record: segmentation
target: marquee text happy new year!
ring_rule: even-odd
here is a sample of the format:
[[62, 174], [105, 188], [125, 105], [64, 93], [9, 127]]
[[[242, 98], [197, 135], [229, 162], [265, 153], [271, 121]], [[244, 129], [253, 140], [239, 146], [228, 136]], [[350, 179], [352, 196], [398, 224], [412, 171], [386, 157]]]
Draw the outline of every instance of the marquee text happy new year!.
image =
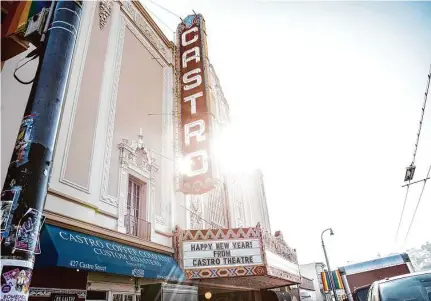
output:
[[253, 256], [239, 256], [231, 257], [231, 249], [249, 249], [253, 248], [252, 242], [248, 241], [246, 242], [217, 243], [200, 243], [190, 245], [192, 251], [212, 251], [214, 258], [193, 259], [193, 266], [214, 266], [223, 264], [224, 265], [247, 264], [254, 264]]

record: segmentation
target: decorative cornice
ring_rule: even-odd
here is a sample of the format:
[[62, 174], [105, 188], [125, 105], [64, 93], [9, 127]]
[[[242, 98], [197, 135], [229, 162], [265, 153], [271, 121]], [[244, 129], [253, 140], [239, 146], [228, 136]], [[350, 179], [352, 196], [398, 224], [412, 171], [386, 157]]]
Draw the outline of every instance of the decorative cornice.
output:
[[103, 29], [106, 24], [108, 19], [110, 16], [112, 12], [112, 10], [113, 2], [110, 0], [100, 0], [99, 5], [99, 25], [101, 30]]
[[132, 1], [136, 8], [138, 12], [142, 14], [142, 15], [148, 22], [152, 26], [154, 30], [162, 40], [168, 48], [172, 48], [176, 46], [175, 45], [163, 32], [158, 25], [153, 19], [149, 13], [146, 10], [140, 1], [134, 1], [136, 0]]
[[298, 284], [301, 283], [301, 277], [298, 275], [294, 275], [285, 271], [269, 266], [266, 266], [268, 275], [286, 280], [288, 280]]
[[188, 241], [211, 240], [219, 240], [236, 239], [257, 238], [261, 237], [258, 228], [254, 227], [249, 228], [243, 228], [221, 229], [215, 229], [193, 230], [181, 230], [177, 229], [177, 235], [179, 235], [180, 241]]
[[[131, 19], [134, 24], [132, 27], [136, 26], [145, 37], [158, 52], [168, 64], [172, 64], [172, 54], [167, 45], [166, 47], [166, 42], [160, 37], [160, 33], [156, 33], [156, 31], [160, 30], [153, 20], [150, 23], [148, 17], [144, 17], [144, 15], [148, 15], [142, 7], [139, 11], [136, 7], [138, 1], [121, 1], [123, 11], [125, 12], [127, 16]], [[159, 55], [154, 55], [155, 59], [159, 58]]]
[[282, 235], [280, 231], [275, 232], [279, 235], [274, 236], [267, 232], [268, 231], [263, 231], [262, 237], [265, 248], [279, 255], [285, 259], [296, 264], [298, 264], [296, 250], [290, 248], [284, 240]]
[[150, 179], [151, 185], [155, 185], [155, 174], [159, 171], [160, 167], [156, 164], [156, 160], [152, 155], [150, 150], [144, 146], [143, 139], [142, 131], [141, 131], [136, 141], [134, 140], [123, 139], [119, 145], [120, 153], [120, 163], [123, 168], [127, 168], [132, 166], [139, 170]]

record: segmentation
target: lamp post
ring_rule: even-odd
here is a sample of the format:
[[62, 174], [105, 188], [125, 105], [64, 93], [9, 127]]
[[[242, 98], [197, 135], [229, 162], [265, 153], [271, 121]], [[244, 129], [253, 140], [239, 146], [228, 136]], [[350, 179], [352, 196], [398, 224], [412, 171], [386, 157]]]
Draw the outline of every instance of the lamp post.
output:
[[322, 230], [321, 237], [322, 246], [326, 262], [327, 265], [329, 278], [330, 284], [331, 287], [334, 295], [335, 301], [339, 300], [337, 298], [336, 291], [333, 278], [331, 269], [329, 264], [329, 260], [327, 255], [326, 248], [324, 243], [323, 236], [325, 232], [330, 231], [330, 236], [334, 235], [332, 228], [328, 228], [323, 231]]

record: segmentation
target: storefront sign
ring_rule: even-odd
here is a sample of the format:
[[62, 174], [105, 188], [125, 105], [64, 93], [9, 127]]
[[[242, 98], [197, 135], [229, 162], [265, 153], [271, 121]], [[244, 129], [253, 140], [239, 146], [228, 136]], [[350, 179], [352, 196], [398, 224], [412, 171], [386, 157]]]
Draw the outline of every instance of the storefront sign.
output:
[[175, 259], [170, 256], [125, 245], [96, 237], [50, 225], [45, 225], [40, 236], [40, 244], [44, 252], [36, 257], [36, 266], [57, 266], [101, 272], [111, 273], [131, 276], [158, 279], [179, 280], [183, 278], [183, 273], [176, 263]]
[[198, 268], [240, 266], [263, 265], [259, 239], [242, 239], [240, 240], [225, 240], [207, 241], [185, 242], [183, 244], [183, 263], [185, 269], [194, 269]]
[[75, 294], [57, 294], [53, 293], [52, 295], [51, 293], [51, 301], [76, 301], [77, 299], [77, 295]]
[[181, 171], [180, 190], [186, 194], [201, 194], [209, 191], [213, 189], [210, 150], [210, 138], [212, 117], [210, 113], [210, 94], [207, 89], [208, 81], [208, 68], [205, 29], [203, 17], [200, 15], [190, 15], [177, 28], [178, 49], [180, 94], [180, 143], [182, 155], [182, 159], [186, 168]]

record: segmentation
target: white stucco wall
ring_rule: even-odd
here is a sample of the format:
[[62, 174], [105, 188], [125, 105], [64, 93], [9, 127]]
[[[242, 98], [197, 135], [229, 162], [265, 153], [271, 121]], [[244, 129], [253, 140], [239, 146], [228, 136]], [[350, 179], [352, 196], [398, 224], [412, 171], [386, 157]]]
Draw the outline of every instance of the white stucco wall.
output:
[[271, 233], [271, 227], [269, 217], [262, 173], [258, 170], [257, 170], [235, 174], [228, 174], [225, 176], [229, 198], [229, 204], [231, 219], [233, 227], [245, 227], [256, 226], [258, 222], [266, 230]]

